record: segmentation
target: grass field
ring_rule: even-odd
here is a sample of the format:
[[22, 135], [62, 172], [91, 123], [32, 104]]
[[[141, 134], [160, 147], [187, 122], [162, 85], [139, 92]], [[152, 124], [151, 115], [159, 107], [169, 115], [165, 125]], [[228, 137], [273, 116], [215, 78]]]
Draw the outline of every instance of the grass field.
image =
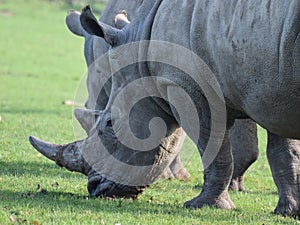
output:
[[[230, 192], [231, 196], [237, 208], [231, 211], [220, 210], [212, 208], [205, 208], [201, 210], [190, 210], [182, 208], [183, 203], [198, 194], [201, 188], [203, 171], [199, 165], [199, 156], [191, 142], [187, 141], [184, 146], [185, 152], [184, 161], [193, 178], [189, 182], [171, 181], [167, 180], [159, 181], [153, 185], [137, 200], [117, 200], [111, 201], [100, 199], [92, 199], [88, 197], [86, 186], [87, 179], [83, 175], [69, 172], [58, 167], [52, 162], [40, 156], [31, 146], [28, 141], [28, 135], [34, 135], [51, 142], [62, 143], [74, 140], [72, 117], [72, 107], [61, 104], [64, 100], [73, 99], [79, 83], [85, 72], [85, 65], [83, 55], [83, 40], [73, 35], [67, 30], [64, 21], [68, 6], [57, 1], [29, 0], [0, 0], [0, 91], [0, 114], [2, 118], [0, 125], [0, 224], [119, 224], [299, 224], [296, 220], [271, 214], [277, 203], [277, 191], [272, 179], [265, 152], [266, 140], [266, 134], [261, 128], [259, 132], [260, 142], [260, 153], [259, 160], [247, 171], [245, 184], [247, 190], [243, 193]], [[100, 10], [102, 6], [98, 5], [96, 9]]]

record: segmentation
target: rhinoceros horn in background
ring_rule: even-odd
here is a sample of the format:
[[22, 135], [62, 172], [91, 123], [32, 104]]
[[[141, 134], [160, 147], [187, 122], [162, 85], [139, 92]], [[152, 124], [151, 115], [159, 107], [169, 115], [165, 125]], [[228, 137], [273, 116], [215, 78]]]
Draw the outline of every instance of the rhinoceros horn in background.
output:
[[85, 161], [78, 147], [78, 145], [83, 141], [77, 141], [63, 145], [58, 145], [49, 143], [42, 141], [35, 137], [30, 136], [29, 139], [30, 142], [33, 147], [42, 154], [49, 159], [56, 162], [57, 166], [64, 167], [69, 170], [72, 171], [78, 172], [83, 174], [88, 175], [91, 170], [91, 168], [89, 164]]

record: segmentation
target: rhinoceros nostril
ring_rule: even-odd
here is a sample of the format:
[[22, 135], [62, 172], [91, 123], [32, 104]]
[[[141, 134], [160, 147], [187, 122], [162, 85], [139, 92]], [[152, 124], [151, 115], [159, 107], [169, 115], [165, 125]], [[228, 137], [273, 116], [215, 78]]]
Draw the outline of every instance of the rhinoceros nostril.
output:
[[109, 118], [106, 122], [106, 127], [112, 127], [113, 123], [112, 125], [112, 120], [110, 119]]

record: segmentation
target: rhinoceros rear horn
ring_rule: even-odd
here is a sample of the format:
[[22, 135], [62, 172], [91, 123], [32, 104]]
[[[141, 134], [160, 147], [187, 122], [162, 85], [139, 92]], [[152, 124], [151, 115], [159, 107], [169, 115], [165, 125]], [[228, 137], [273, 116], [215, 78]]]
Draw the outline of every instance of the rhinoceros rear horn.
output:
[[86, 6], [85, 9], [84, 7], [80, 16], [80, 21], [83, 28], [86, 32], [92, 35], [95, 35], [99, 37], [104, 38], [107, 43], [113, 46], [119, 43], [119, 36], [121, 32], [121, 30], [112, 27], [101, 22], [97, 20], [93, 14], [91, 9], [90, 6]]
[[66, 18], [66, 24], [70, 31], [76, 35], [83, 36], [84, 36], [84, 31], [82, 26], [80, 22], [80, 12], [72, 10], [70, 10], [67, 15]]
[[94, 125], [96, 121], [96, 116], [99, 116], [99, 114], [97, 111], [85, 109], [76, 108], [74, 111], [74, 114], [76, 118], [82, 127], [86, 132], [88, 134], [90, 130], [91, 130]]

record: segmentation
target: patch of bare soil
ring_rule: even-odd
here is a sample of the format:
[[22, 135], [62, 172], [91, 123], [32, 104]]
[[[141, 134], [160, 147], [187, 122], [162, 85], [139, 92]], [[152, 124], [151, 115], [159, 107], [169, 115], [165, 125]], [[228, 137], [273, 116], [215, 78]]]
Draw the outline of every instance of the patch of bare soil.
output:
[[13, 16], [12, 12], [11, 12], [8, 10], [4, 9], [0, 9], [0, 16], [7, 16], [5, 17]]

